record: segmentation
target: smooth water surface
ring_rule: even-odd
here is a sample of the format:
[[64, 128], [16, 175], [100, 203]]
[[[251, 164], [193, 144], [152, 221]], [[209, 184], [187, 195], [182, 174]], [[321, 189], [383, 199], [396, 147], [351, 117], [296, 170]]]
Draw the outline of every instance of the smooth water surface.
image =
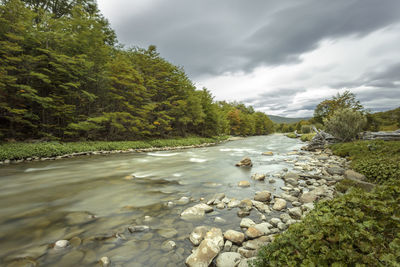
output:
[[[53, 161], [22, 163], [0, 167], [0, 265], [4, 264], [12, 259], [27, 257], [43, 266], [98, 266], [98, 259], [107, 255], [115, 266], [183, 266], [185, 258], [191, 253], [192, 246], [187, 237], [196, 225], [207, 225], [219, 227], [224, 231], [230, 229], [240, 230], [236, 209], [230, 210], [216, 210], [206, 215], [205, 220], [193, 222], [182, 221], [179, 215], [185, 208], [192, 206], [203, 196], [206, 200], [216, 193], [224, 192], [228, 198], [252, 198], [255, 192], [264, 189], [279, 194], [279, 188], [283, 183], [279, 178], [275, 184], [250, 180], [253, 173], [266, 173], [271, 175], [281, 172], [283, 168], [291, 168], [283, 159], [291, 158], [286, 153], [300, 148], [303, 144], [298, 139], [290, 139], [282, 135], [252, 137], [204, 148], [146, 153], [133, 153], [89, 156]], [[131, 224], [146, 224], [152, 229], [148, 232], [130, 234], [126, 227]], [[51, 247], [56, 240], [74, 238], [72, 246], [63, 250], [56, 250]], [[175, 201], [184, 196], [193, 198], [194, 202], [169, 208], [165, 204], [169, 201]], [[253, 168], [238, 168], [233, 165], [245, 156], [250, 157], [254, 164]], [[161, 249], [161, 244], [167, 240], [174, 240], [178, 246], [175, 250], [167, 252]], [[253, 185], [248, 188], [238, 188], [237, 183], [242, 180], [248, 180]], [[226, 219], [226, 223], [220, 224], [213, 222], [216, 216]], [[264, 151], [273, 151], [275, 156], [261, 156]], [[250, 217], [258, 220], [253, 211]], [[136, 178], [128, 179], [132, 174]]]

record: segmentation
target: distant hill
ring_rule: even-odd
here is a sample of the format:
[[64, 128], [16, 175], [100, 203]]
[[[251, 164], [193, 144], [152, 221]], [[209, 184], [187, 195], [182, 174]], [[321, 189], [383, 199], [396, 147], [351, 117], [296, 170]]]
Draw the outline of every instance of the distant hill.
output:
[[298, 118], [290, 118], [278, 116], [272, 115], [268, 115], [269, 118], [275, 123], [294, 123], [298, 122], [302, 120], [308, 120], [312, 117]]

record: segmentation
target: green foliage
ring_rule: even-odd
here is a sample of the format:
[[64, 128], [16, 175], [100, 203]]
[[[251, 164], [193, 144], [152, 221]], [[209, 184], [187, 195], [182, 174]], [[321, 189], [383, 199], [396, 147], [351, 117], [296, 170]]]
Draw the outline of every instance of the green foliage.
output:
[[289, 133], [285, 135], [288, 137], [291, 138], [297, 138], [297, 135], [294, 133]]
[[363, 113], [364, 109], [360, 102], [356, 98], [354, 94], [349, 91], [346, 91], [342, 94], [338, 94], [331, 99], [325, 100], [318, 104], [314, 112], [314, 122], [322, 124], [331, 117], [336, 110], [343, 109], [351, 109], [355, 111], [359, 111]]
[[56, 142], [34, 143], [8, 143], [0, 145], [0, 160], [8, 159], [13, 160], [37, 157], [51, 157], [74, 153], [83, 152], [100, 151], [102, 150], [107, 151], [116, 150], [139, 149], [154, 147], [172, 147], [183, 146], [198, 145], [206, 143], [213, 143], [222, 141], [227, 139], [229, 136], [218, 136], [220, 137], [206, 138], [192, 137], [168, 139], [159, 139], [148, 141], [118, 141], [108, 142], [104, 141], [82, 142], [74, 142], [64, 143]]
[[333, 112], [333, 114], [329, 118], [324, 121], [325, 125], [326, 131], [331, 134], [338, 139], [345, 142], [350, 141], [356, 139], [358, 134], [362, 131], [366, 124], [366, 119], [364, 115], [359, 111], [348, 108], [338, 109]]
[[245, 135], [267, 134], [273, 132], [273, 124], [264, 113], [254, 112], [253, 108], [237, 103], [216, 103], [207, 89], [197, 90], [182, 68], [175, 66], [161, 57], [153, 45], [147, 49], [139, 48], [123, 49], [121, 45], [116, 46], [116, 37], [109, 24], [99, 12], [95, 0], [65, 0], [53, 1], [9, 0], [0, 2], [0, 137], [3, 140], [11, 139], [24, 140], [28, 138], [54, 140], [142, 140], [150, 138], [196, 135], [207, 137], [226, 134]]
[[400, 182], [396, 184], [380, 186], [371, 193], [367, 193], [359, 189], [352, 189], [346, 194], [329, 201], [318, 203], [315, 209], [308, 214], [301, 222], [290, 226], [288, 230], [276, 238], [274, 242], [270, 243], [260, 251], [256, 266], [396, 266], [400, 260], [400, 211], [398, 207], [400, 200]]
[[367, 114], [368, 124], [367, 129], [371, 131], [392, 131], [396, 130], [400, 128], [400, 107], [395, 109], [383, 112], [379, 112], [371, 114]]
[[301, 129], [301, 133], [305, 134], [309, 134], [311, 131], [311, 126], [309, 125], [302, 125], [300, 131]]
[[309, 133], [307, 134], [302, 134], [300, 138], [301, 140], [301, 141], [305, 142], [307, 141], [311, 141], [313, 137], [314, 137], [316, 133]]
[[361, 141], [346, 143], [335, 144], [331, 146], [332, 151], [337, 155], [350, 158], [352, 160], [351, 165], [353, 169], [365, 175], [368, 180], [372, 182], [382, 184], [390, 180], [400, 180], [400, 142], [394, 141], [389, 141], [376, 140], [372, 141]]

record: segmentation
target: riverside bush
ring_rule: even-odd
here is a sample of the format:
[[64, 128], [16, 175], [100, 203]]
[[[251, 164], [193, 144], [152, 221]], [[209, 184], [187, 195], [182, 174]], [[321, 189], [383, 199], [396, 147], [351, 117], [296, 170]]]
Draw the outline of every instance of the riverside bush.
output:
[[74, 153], [83, 152], [99, 151], [103, 150], [107, 151], [116, 150], [139, 149], [154, 147], [171, 147], [182, 146], [197, 145], [205, 143], [212, 143], [226, 140], [229, 136], [218, 136], [220, 137], [208, 138], [193, 137], [170, 139], [161, 139], [146, 141], [113, 141], [109, 142], [105, 141], [83, 142], [77, 142], [61, 143], [57, 142], [35, 143], [7, 143], [0, 145], [0, 160], [10, 159], [10, 160], [27, 158], [32, 157], [51, 157]]
[[307, 134], [311, 132], [311, 126], [309, 125], [302, 125], [301, 127], [301, 131], [303, 134]]
[[297, 138], [296, 134], [294, 133], [289, 133], [285, 135], [288, 137], [291, 138]]
[[311, 141], [313, 137], [314, 137], [316, 133], [307, 133], [309, 134], [304, 134], [300, 137], [301, 141], [305, 142], [307, 141]]
[[287, 231], [280, 235], [271, 243], [261, 249], [255, 266], [399, 266], [400, 258], [400, 211], [398, 207], [400, 202], [400, 185], [398, 180], [396, 184], [380, 186], [370, 193], [366, 193], [360, 189], [353, 188], [346, 194], [329, 201], [318, 203], [315, 209], [308, 214], [302, 222], [291, 225]]
[[324, 122], [326, 131], [331, 134], [338, 139], [344, 142], [354, 140], [357, 136], [362, 130], [365, 126], [367, 122], [366, 117], [359, 111], [347, 108], [343, 108], [345, 109], [340, 109], [335, 111], [331, 117]]

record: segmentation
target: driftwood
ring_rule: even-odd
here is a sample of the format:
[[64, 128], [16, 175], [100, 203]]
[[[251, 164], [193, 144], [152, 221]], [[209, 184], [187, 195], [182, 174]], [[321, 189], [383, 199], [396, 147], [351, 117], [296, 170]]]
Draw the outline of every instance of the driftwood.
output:
[[386, 132], [381, 131], [379, 132], [363, 132], [361, 135], [361, 139], [366, 140], [376, 140], [376, 139], [388, 141], [400, 141], [400, 129], [396, 131]]

